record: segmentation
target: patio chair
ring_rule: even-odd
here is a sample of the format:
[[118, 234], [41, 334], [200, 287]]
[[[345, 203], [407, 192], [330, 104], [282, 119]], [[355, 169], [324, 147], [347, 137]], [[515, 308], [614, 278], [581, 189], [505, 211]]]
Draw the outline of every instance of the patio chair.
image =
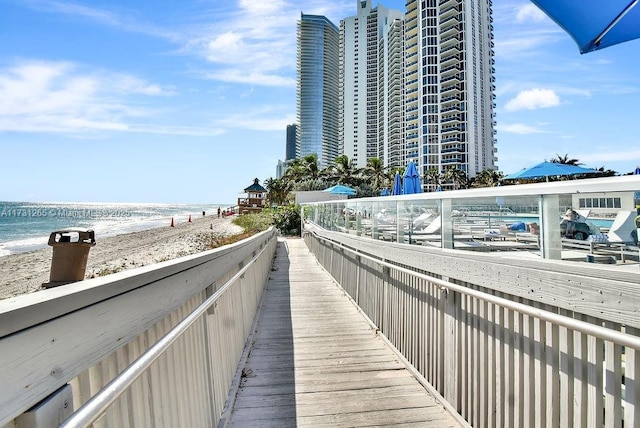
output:
[[633, 233], [636, 229], [635, 224], [636, 210], [631, 211], [623, 210], [624, 211], [619, 211], [607, 234], [609, 242], [620, 242], [637, 245], [637, 235], [635, 238]]

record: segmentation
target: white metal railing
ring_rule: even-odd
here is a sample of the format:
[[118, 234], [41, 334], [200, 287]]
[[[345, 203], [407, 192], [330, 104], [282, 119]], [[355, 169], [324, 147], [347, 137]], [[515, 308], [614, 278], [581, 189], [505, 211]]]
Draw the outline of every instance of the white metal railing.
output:
[[84, 409], [69, 422], [69, 426], [83, 426], [96, 418], [94, 426], [134, 427], [143, 426], [212, 426], [218, 423], [264, 288], [269, 274], [276, 243], [276, 231], [271, 229], [249, 239], [210, 251], [138, 269], [0, 301], [0, 397], [0, 427], [13, 427], [21, 413], [69, 382], [73, 391], [73, 409]]
[[445, 249], [430, 249], [391, 243], [381, 246], [367, 239], [324, 230], [308, 223], [304, 235], [308, 246], [324, 267], [422, 378], [427, 387], [439, 395], [472, 426], [519, 427], [546, 426], [613, 426], [640, 426], [640, 322], [635, 309], [640, 303], [635, 291], [638, 275], [617, 275], [597, 266], [583, 264], [585, 271], [571, 272], [563, 262], [541, 260], [513, 262], [485, 254], [474, 254]]

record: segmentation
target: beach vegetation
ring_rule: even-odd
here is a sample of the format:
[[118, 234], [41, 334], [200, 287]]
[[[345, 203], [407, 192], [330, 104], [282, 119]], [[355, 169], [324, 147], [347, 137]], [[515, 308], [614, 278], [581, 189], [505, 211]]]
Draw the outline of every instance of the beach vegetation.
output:
[[275, 208], [268, 209], [262, 212], [270, 217], [272, 222], [272, 223], [279, 231], [282, 235], [293, 236], [300, 236], [301, 232], [301, 226], [300, 207], [297, 205], [288, 205]]
[[[198, 234], [195, 240], [195, 244], [196, 252], [209, 250], [232, 244], [247, 238], [255, 234], [257, 232], [250, 232], [244, 231], [243, 233], [232, 235], [228, 235], [211, 232]], [[241, 216], [246, 217], [251, 215]]]
[[263, 231], [268, 229], [273, 223], [270, 216], [268, 214], [267, 210], [263, 210], [263, 212], [257, 213], [247, 214], [236, 217], [232, 222], [236, 225], [241, 227], [244, 229], [244, 233], [253, 234], [259, 233]]

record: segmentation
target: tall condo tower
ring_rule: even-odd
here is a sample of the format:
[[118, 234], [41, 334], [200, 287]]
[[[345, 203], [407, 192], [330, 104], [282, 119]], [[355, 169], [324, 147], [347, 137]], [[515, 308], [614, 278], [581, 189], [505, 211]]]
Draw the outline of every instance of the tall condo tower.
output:
[[330, 165], [339, 154], [338, 143], [338, 67], [339, 33], [338, 28], [324, 16], [310, 15], [301, 14], [301, 18], [298, 22], [297, 31], [297, 119], [298, 123], [297, 140], [299, 145], [298, 156], [303, 157], [313, 153], [317, 154], [319, 167], [324, 168]]
[[297, 156], [297, 136], [296, 138], [297, 130], [297, 124], [291, 124], [287, 125], [286, 132], [286, 148], [285, 161], [294, 160]]
[[496, 169], [494, 105], [493, 31], [491, 13], [491, 0], [408, 0], [406, 4], [405, 29], [406, 33], [405, 48], [405, 92], [406, 147], [408, 159], [418, 161], [423, 177], [430, 168], [437, 168], [442, 174], [451, 167], [463, 170], [470, 177], [487, 168]]
[[404, 14], [399, 10], [388, 9], [381, 5], [372, 8], [372, 0], [356, 0], [357, 8], [357, 15], [343, 19], [340, 23], [340, 61], [339, 84], [340, 89], [339, 132], [339, 143], [340, 153], [346, 155], [359, 167], [364, 167], [370, 158], [377, 157], [381, 159], [384, 165], [400, 166], [405, 165], [403, 129], [403, 19]]

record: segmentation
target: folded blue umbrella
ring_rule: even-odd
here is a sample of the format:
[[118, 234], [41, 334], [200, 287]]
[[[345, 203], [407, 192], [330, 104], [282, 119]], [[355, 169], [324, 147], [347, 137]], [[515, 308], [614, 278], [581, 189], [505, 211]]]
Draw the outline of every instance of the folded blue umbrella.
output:
[[394, 180], [392, 192], [393, 195], [399, 195], [403, 193], [401, 179], [400, 175], [397, 171], [394, 178]]

